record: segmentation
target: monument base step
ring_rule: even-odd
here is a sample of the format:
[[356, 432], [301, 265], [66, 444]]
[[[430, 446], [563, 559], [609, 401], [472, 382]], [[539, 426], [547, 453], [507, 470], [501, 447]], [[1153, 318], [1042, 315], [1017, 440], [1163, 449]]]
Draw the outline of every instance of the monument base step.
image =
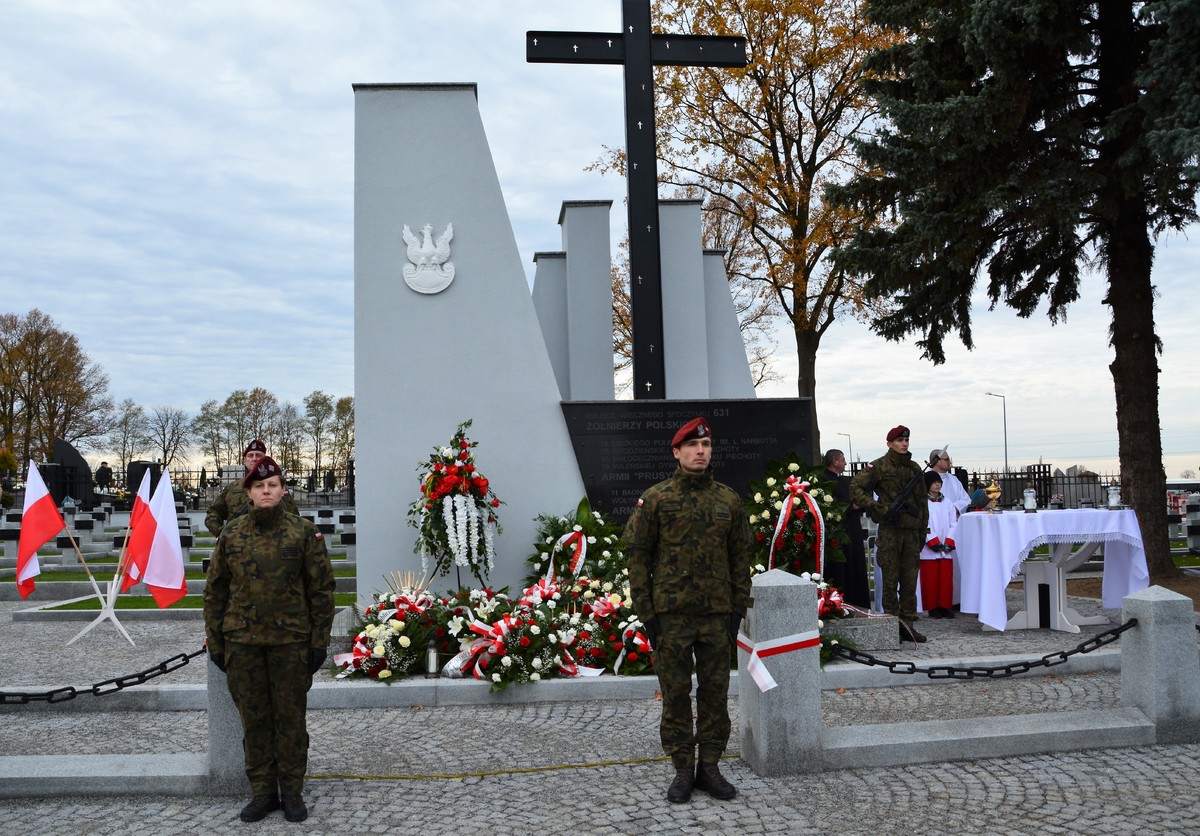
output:
[[[0, 798], [146, 795], [194, 796], [208, 793], [210, 785], [208, 755], [203, 753], [163, 755], [102, 755], [12, 756], [0, 757]], [[72, 829], [68, 821], [65, 829]]]

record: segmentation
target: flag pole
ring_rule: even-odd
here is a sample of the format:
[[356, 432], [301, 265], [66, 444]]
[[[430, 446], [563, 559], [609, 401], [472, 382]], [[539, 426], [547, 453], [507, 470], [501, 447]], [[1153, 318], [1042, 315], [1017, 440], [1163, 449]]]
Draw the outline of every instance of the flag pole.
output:
[[81, 563], [84, 567], [98, 599], [101, 604], [100, 614], [71, 640], [66, 643], [70, 645], [83, 636], [104, 620], [111, 620], [120, 632], [129, 642], [132, 646], [136, 646], [126, 630], [116, 617], [112, 597], [113, 587], [110, 585], [110, 595], [107, 599], [101, 591], [77, 544], [68, 527], [66, 527], [67, 535]]
[[129, 541], [132, 530], [132, 526], [127, 526], [125, 532], [121, 548], [119, 552], [117, 567], [110, 589], [109, 602], [112, 603], [120, 592], [121, 583], [127, 567], [124, 565]]

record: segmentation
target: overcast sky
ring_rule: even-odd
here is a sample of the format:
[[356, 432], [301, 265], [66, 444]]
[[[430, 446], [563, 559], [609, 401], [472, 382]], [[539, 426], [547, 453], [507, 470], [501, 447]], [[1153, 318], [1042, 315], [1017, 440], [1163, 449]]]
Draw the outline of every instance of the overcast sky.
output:
[[[623, 231], [623, 180], [584, 171], [609, 146], [623, 145], [620, 68], [526, 64], [523, 33], [529, 29], [616, 31], [621, 24], [618, 0], [442, 0], [438, 3], [294, 0], [6, 1], [0, 31], [0, 310], [21, 313], [38, 307], [74, 335], [110, 377], [112, 397], [195, 411], [203, 401], [259, 385], [296, 404], [316, 388], [335, 396], [353, 394], [353, 83], [436, 81], [477, 83], [481, 113], [528, 275], [534, 252], [561, 248], [558, 214], [562, 200], [612, 199], [614, 233]], [[1103, 280], [1092, 278], [1065, 322], [1052, 328], [1043, 314], [1021, 321], [1009, 310], [976, 308], [974, 352], [952, 346], [945, 366], [934, 368], [911, 344], [887, 345], [856, 322], [830, 329], [818, 354], [818, 412], [825, 446], [852, 447], [857, 459], [878, 456], [888, 427], [905, 422], [920, 453], [948, 441], [958, 463], [974, 468], [1004, 463], [1003, 407], [1007, 407], [1008, 462], [1115, 468], [1117, 447]], [[1157, 254], [1158, 328], [1165, 347], [1160, 381], [1163, 440], [1169, 478], [1200, 464], [1200, 363], [1195, 328], [1200, 312], [1195, 274], [1200, 255], [1194, 229], [1164, 239]], [[759, 392], [766, 397], [794, 394], [795, 348], [781, 332], [776, 360], [786, 379]]]

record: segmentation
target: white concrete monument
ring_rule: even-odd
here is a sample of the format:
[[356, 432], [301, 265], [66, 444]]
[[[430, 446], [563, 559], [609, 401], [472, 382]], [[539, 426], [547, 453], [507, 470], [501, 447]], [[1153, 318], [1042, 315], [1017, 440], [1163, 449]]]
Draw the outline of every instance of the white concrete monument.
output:
[[[420, 569], [413, 547], [417, 531], [405, 525], [407, 505], [419, 497], [416, 469], [436, 445], [447, 445], [459, 422], [471, 417], [477, 464], [505, 505], [498, 509], [503, 532], [497, 540], [497, 566], [488, 579], [493, 586], [518, 585], [532, 547], [536, 514], [570, 509], [585, 494], [559, 404], [560, 394], [542, 338], [477, 105], [475, 84], [355, 84], [355, 341], [357, 562], [360, 597], [385, 588], [384, 576], [391, 571]], [[457, 585], [457, 577], [436, 580], [437, 592]], [[406, 268], [416, 281], [426, 274], [416, 290], [406, 282]], [[449, 284], [432, 291], [449, 274]], [[405, 240], [405, 226], [416, 243]]]

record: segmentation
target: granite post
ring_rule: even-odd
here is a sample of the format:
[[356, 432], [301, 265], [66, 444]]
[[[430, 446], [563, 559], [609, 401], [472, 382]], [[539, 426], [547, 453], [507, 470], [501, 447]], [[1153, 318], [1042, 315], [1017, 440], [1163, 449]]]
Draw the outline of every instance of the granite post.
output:
[[[821, 761], [820, 649], [818, 645], [768, 656], [762, 660], [778, 686], [762, 692], [748, 671], [750, 654], [742, 648], [738, 652], [739, 723], [742, 758], [757, 775], [774, 776], [818, 771]], [[818, 633], [817, 585], [777, 569], [753, 577], [753, 600], [742, 631], [757, 648], [774, 640]]]
[[247, 794], [250, 786], [246, 777], [243, 744], [243, 729], [240, 717], [228, 689], [225, 673], [219, 670], [206, 654], [207, 667], [208, 725], [208, 758], [209, 790], [216, 794]]
[[1200, 657], [1197, 653], [1197, 637], [1194, 607], [1191, 599], [1158, 586], [1152, 586], [1124, 598], [1123, 623], [1136, 617], [1138, 625], [1121, 635], [1121, 702], [1124, 707], [1138, 708], [1155, 724], [1157, 743], [1200, 743]]

